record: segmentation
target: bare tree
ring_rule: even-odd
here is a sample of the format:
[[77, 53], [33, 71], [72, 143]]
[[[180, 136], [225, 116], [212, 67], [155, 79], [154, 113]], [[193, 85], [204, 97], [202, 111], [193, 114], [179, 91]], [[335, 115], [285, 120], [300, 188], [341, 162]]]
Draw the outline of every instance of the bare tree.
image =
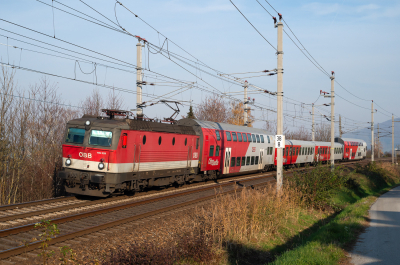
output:
[[228, 122], [228, 120], [230, 116], [229, 104], [226, 103], [222, 98], [217, 95], [212, 95], [214, 96], [209, 96], [204, 99], [195, 110], [195, 115], [199, 120], [203, 120], [217, 122], [224, 122], [224, 123]]
[[91, 95], [87, 96], [85, 100], [81, 101], [79, 105], [83, 110], [84, 114], [99, 116], [101, 115], [101, 109], [105, 107], [104, 101], [98, 89], [94, 89]]
[[308, 129], [307, 130], [303, 124], [302, 126], [301, 126], [295, 130], [287, 132], [286, 135], [286, 139], [291, 140], [299, 140], [310, 141], [311, 139], [311, 133]]
[[120, 94], [119, 93], [115, 93], [115, 90], [113, 89], [109, 92], [107, 101], [106, 106], [107, 109], [111, 109], [118, 110], [122, 109], [123, 100]]
[[325, 123], [318, 124], [320, 125], [315, 126], [315, 140], [318, 141], [322, 141], [329, 142], [331, 139], [331, 129], [330, 125], [324, 124]]

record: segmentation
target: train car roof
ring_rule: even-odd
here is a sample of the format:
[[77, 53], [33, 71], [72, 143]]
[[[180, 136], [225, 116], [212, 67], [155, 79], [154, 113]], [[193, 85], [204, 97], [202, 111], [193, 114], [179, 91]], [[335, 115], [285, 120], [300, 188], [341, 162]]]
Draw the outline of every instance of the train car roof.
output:
[[[287, 142], [291, 142], [294, 145], [310, 145], [314, 146], [316, 145], [320, 146], [321, 145], [326, 146], [330, 146], [331, 142], [312, 141], [295, 140], [286, 140], [286, 144]], [[335, 146], [341, 146], [341, 144], [335, 142], [334, 145]]]
[[178, 121], [177, 120], [177, 124], [181, 125], [192, 126], [199, 126], [202, 128], [214, 129], [218, 130], [235, 131], [237, 132], [252, 133], [271, 135], [275, 135], [274, 134], [265, 130], [261, 129], [243, 126], [234, 125], [225, 123], [220, 123], [208, 121], [204, 121], [195, 119], [186, 118]]
[[366, 142], [364, 140], [351, 138], [341, 138], [343, 141], [352, 142], [350, 141], [355, 142]]
[[132, 119], [110, 119], [106, 117], [100, 117], [89, 115], [85, 115], [81, 118], [75, 119], [68, 121], [68, 125], [76, 126], [80, 126], [84, 127], [86, 121], [91, 121], [91, 127], [98, 127], [106, 129], [112, 129], [117, 128], [127, 130], [135, 130], [157, 132], [161, 132], [192, 135], [197, 135], [193, 127], [182, 125], [169, 124], [156, 122], [136, 120]]

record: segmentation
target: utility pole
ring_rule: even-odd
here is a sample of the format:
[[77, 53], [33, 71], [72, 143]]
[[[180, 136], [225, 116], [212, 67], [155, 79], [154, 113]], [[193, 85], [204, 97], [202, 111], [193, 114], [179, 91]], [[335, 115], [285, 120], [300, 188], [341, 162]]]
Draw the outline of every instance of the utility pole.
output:
[[247, 102], [248, 104], [247, 92], [248, 88], [248, 84], [247, 79], [244, 84], [244, 118], [243, 116], [244, 122], [244, 126], [248, 126], [248, 107]]
[[380, 142], [379, 127], [379, 122], [377, 125], [377, 138], [378, 152], [378, 160], [380, 157]]
[[137, 87], [137, 102], [136, 107], [137, 119], [139, 120], [143, 120], [142, 92], [142, 45], [140, 41], [140, 39], [138, 39], [137, 48], [137, 83], [136, 81]]
[[[277, 135], [283, 135], [283, 47], [282, 40], [283, 30], [282, 15], [278, 13], [279, 17], [279, 22], [275, 26], [277, 29], [277, 42], [278, 40], [277, 47]], [[277, 152], [277, 189], [278, 193], [281, 192], [283, 179], [282, 173], [283, 163], [283, 149], [278, 147]]]
[[341, 119], [341, 115], [339, 115], [339, 133], [341, 139], [342, 137], [342, 130]]
[[314, 115], [314, 103], [312, 103], [312, 141], [315, 141], [315, 130]]
[[392, 164], [395, 164], [395, 160], [394, 158], [395, 154], [394, 145], [394, 116], [392, 113]]
[[374, 112], [373, 101], [372, 99], [371, 110], [371, 160], [373, 163], [374, 159]]
[[334, 79], [335, 79], [334, 75], [334, 71], [332, 71], [332, 74], [330, 78], [331, 80], [331, 96], [330, 94], [331, 100], [331, 148], [330, 152], [331, 158], [330, 156], [331, 164], [331, 170], [334, 170]]

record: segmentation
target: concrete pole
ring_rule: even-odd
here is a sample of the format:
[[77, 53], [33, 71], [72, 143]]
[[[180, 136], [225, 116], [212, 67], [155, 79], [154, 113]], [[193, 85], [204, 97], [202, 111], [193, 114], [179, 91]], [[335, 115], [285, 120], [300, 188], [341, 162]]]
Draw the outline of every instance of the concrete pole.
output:
[[380, 141], [379, 128], [379, 122], [377, 125], [377, 137], [378, 151], [378, 160], [380, 157], [380, 144], [379, 146]]
[[374, 161], [374, 112], [373, 101], [372, 99], [371, 110], [371, 161]]
[[315, 141], [315, 130], [314, 115], [314, 104], [312, 104], [312, 141]]
[[335, 79], [333, 71], [332, 70], [332, 74], [330, 78], [331, 80], [331, 120], [331, 147], [330, 151], [331, 169], [333, 172], [334, 168], [334, 117], [335, 119], [334, 112], [334, 79]]
[[141, 106], [142, 102], [142, 45], [139, 40], [136, 46], [137, 46], [137, 107], [136, 105], [137, 112], [136, 110], [138, 120], [143, 120], [143, 109]]
[[392, 164], [395, 164], [395, 158], [394, 160], [395, 156], [394, 143], [394, 116], [392, 113]]
[[339, 133], [341, 139], [342, 137], [342, 130], [341, 119], [341, 115], [339, 115]]
[[[277, 135], [283, 135], [283, 46], [282, 42], [283, 28], [283, 24], [280, 19], [276, 26], [277, 28], [277, 42], [278, 40], [277, 47]], [[282, 187], [283, 179], [282, 173], [283, 163], [283, 149], [278, 147], [277, 152], [277, 191], [280, 192]]]
[[244, 118], [243, 116], [244, 122], [244, 126], [247, 126], [248, 124], [248, 104], [247, 106], [248, 99], [247, 97], [248, 83], [246, 79], [244, 86]]

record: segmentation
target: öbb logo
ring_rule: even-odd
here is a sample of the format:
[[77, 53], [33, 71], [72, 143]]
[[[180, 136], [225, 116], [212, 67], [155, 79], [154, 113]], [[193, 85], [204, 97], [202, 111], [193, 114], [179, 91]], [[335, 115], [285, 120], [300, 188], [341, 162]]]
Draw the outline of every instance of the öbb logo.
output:
[[92, 158], [92, 154], [90, 153], [79, 152], [79, 157], [88, 158]]

